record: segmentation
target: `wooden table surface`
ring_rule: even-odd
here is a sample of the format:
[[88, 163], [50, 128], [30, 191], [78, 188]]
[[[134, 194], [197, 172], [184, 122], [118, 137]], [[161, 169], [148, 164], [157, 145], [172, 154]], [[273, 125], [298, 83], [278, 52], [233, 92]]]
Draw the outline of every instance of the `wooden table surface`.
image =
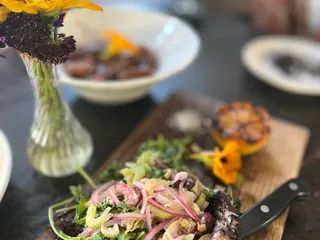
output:
[[[255, 35], [246, 21], [214, 11], [205, 12], [203, 25], [197, 29], [202, 39], [203, 44], [201, 53], [195, 63], [185, 71], [167, 81], [160, 83], [152, 89], [149, 96], [137, 102], [125, 106], [111, 107], [92, 104], [78, 98], [71, 89], [63, 87], [64, 96], [70, 104], [74, 113], [93, 136], [95, 147], [94, 156], [87, 169], [92, 174], [144, 117], [148, 113], [160, 102], [164, 101], [170, 94], [178, 90], [194, 91], [227, 101], [238, 100], [247, 100], [263, 105], [275, 116], [302, 124], [310, 128], [312, 132], [311, 139], [305, 157], [301, 172], [301, 176], [313, 186], [315, 190], [307, 203], [297, 203], [291, 208], [287, 222], [283, 239], [288, 240], [313, 240], [320, 239], [320, 135], [320, 97], [304, 97], [292, 95], [279, 91], [262, 83], [245, 71], [240, 60], [241, 46]], [[68, 185], [84, 181], [78, 176], [74, 176], [62, 179], [52, 179], [43, 177], [34, 172], [28, 161], [25, 151], [29, 128], [32, 123], [34, 104], [31, 88], [23, 66], [16, 53], [11, 50], [5, 50], [6, 60], [0, 59], [0, 127], [7, 135], [11, 144], [13, 152], [13, 170], [8, 189], [0, 205], [0, 239], [9, 240], [34, 239], [48, 224], [47, 209], [49, 205], [68, 196]], [[158, 8], [165, 9], [163, 2], [154, 0], [149, 2]]]

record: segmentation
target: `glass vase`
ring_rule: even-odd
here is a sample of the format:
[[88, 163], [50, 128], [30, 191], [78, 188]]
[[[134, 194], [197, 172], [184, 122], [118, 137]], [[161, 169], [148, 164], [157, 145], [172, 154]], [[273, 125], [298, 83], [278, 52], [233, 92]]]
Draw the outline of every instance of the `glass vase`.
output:
[[32, 164], [35, 169], [42, 174], [49, 177], [64, 177], [76, 173], [77, 169], [85, 166], [90, 159], [93, 151], [93, 146], [91, 138], [89, 134], [75, 118], [67, 105], [62, 99], [57, 86], [58, 82], [55, 65], [50, 65], [23, 55], [21, 55], [34, 89], [35, 97], [35, 108], [34, 121], [32, 125], [27, 145], [27, 153]]

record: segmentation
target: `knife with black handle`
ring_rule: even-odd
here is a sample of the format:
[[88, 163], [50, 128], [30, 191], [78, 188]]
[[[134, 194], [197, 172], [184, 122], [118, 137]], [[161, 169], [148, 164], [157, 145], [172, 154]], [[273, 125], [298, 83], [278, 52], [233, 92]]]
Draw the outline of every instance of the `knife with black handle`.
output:
[[279, 217], [287, 208], [290, 205], [295, 201], [301, 201], [305, 200], [310, 194], [311, 188], [304, 180], [298, 179], [292, 179], [288, 181], [282, 185], [267, 197], [256, 205], [250, 209], [245, 212], [240, 218], [240, 228], [239, 228], [237, 240], [241, 240], [245, 239], [250, 236], [267, 227]]

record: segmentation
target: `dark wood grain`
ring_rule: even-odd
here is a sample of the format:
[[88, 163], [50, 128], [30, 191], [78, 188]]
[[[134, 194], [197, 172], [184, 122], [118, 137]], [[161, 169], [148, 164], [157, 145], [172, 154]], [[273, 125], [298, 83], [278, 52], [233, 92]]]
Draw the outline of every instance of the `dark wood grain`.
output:
[[[314, 187], [315, 191], [307, 203], [295, 203], [289, 213], [283, 237], [284, 240], [315, 240], [320, 239], [320, 181], [319, 173], [320, 165], [320, 126], [320, 98], [298, 96], [279, 91], [262, 83], [257, 79], [246, 72], [241, 63], [240, 57], [241, 47], [255, 34], [251, 29], [249, 23], [231, 15], [226, 16], [215, 10], [212, 4], [218, 0], [203, 0], [207, 10], [203, 23], [197, 30], [202, 40], [202, 50], [194, 64], [182, 73], [158, 84], [151, 91], [149, 96], [142, 100], [125, 106], [113, 107], [94, 105], [78, 98], [70, 88], [62, 87], [63, 95], [70, 104], [75, 115], [94, 137], [95, 150], [93, 158], [86, 170], [92, 174], [98, 169], [105, 160], [130, 133], [142, 119], [160, 103], [164, 101], [169, 95], [178, 90], [194, 91], [227, 101], [240, 100], [248, 100], [263, 105], [275, 116], [307, 126], [312, 132], [310, 142], [304, 160], [300, 175]], [[44, 228], [48, 226], [47, 209], [49, 205], [67, 197], [69, 194], [68, 185], [84, 182], [78, 175], [62, 179], [52, 179], [43, 177], [35, 173], [28, 161], [25, 151], [25, 145], [33, 116], [34, 102], [30, 84], [26, 76], [22, 64], [14, 51], [10, 50], [5, 52], [6, 60], [0, 59], [0, 127], [8, 137], [13, 149], [13, 172], [7, 191], [0, 205], [0, 239], [9, 240], [34, 239]], [[169, 0], [142, 0], [147, 4], [141, 5], [138, 1], [126, 0], [132, 5], [137, 2], [137, 7], [166, 10]]]

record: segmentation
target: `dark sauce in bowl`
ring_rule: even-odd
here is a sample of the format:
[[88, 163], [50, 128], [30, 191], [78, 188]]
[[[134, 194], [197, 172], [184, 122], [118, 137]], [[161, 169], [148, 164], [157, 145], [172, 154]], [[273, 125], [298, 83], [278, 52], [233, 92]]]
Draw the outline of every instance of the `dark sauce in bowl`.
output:
[[292, 75], [303, 72], [306, 72], [314, 76], [320, 77], [320, 63], [315, 61], [307, 61], [302, 58], [296, 57], [297, 56], [285, 55], [278, 55], [276, 56], [272, 56], [271, 58], [274, 65], [278, 68], [284, 73], [288, 75]]
[[80, 48], [70, 56], [69, 60], [65, 63], [64, 68], [67, 74], [73, 77], [85, 80], [101, 81], [116, 80], [124, 80], [149, 76], [154, 74], [158, 66], [158, 62], [154, 53], [144, 46], [140, 46], [137, 54], [122, 53], [105, 59], [101, 58], [101, 54], [103, 53], [106, 43], [104, 42], [96, 42], [84, 48]]

